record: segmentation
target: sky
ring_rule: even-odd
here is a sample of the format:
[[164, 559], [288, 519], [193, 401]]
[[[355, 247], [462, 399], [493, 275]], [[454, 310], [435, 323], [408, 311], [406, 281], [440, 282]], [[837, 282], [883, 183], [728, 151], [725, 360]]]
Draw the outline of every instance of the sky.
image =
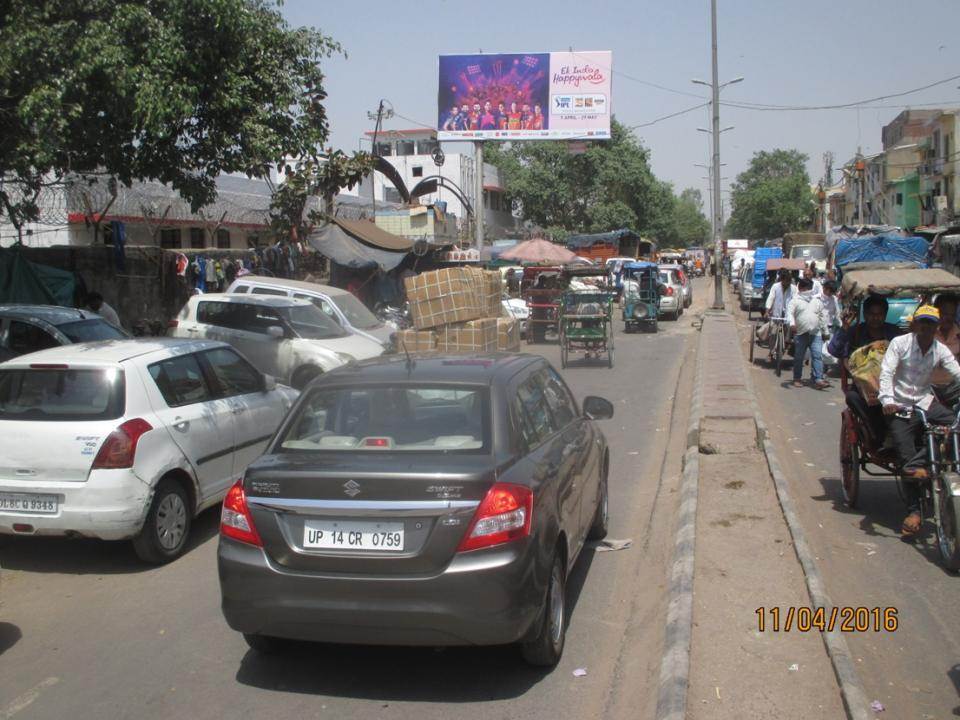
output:
[[[325, 0], [285, 0], [281, 11], [293, 25], [311, 25], [340, 42], [348, 55], [325, 62], [332, 146], [356, 151], [365, 132], [374, 126], [367, 116], [385, 98], [399, 115], [384, 124], [393, 130], [431, 124], [436, 116], [438, 54], [588, 50], [613, 50], [612, 111], [626, 125], [640, 125], [707, 101], [710, 89], [690, 83], [694, 78], [710, 81], [710, 0], [515, 0], [390, 2], [375, 0], [354, 3]], [[921, 0], [917, 6], [897, 0], [718, 0], [719, 82], [741, 77], [745, 80], [722, 90], [721, 101], [797, 106], [839, 105], [892, 95], [960, 75], [960, 0]], [[824, 175], [824, 152], [833, 152], [835, 169], [861, 149], [866, 155], [882, 149], [881, 128], [909, 105], [960, 107], [960, 78], [923, 91], [847, 109], [807, 111], [763, 111], [721, 106], [721, 127], [734, 126], [721, 135], [722, 187], [725, 192], [757, 151], [794, 147], [809, 156], [808, 171], [814, 183]], [[650, 152], [653, 171], [676, 188], [697, 187], [707, 196], [706, 171], [694, 165], [710, 163], [709, 135], [696, 130], [710, 127], [709, 108], [705, 107], [634, 131]]]

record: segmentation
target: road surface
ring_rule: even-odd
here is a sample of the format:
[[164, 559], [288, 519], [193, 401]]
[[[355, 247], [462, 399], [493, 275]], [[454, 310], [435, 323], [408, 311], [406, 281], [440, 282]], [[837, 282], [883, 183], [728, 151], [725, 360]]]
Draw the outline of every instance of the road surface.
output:
[[[662, 322], [659, 335], [625, 334], [617, 321], [616, 367], [576, 365], [563, 372], [578, 398], [594, 393], [613, 400], [617, 417], [602, 424], [611, 447], [611, 538], [634, 540], [632, 548], [616, 552], [584, 551], [568, 586], [572, 610], [565, 654], [559, 666], [549, 672], [525, 667], [513, 648], [427, 649], [350, 647], [306, 644], [281, 657], [261, 657], [248, 650], [242, 638], [227, 627], [221, 616], [215, 562], [219, 511], [205, 512], [194, 525], [195, 540], [185, 556], [165, 567], [141, 566], [127, 544], [10, 537], [0, 541], [0, 718], [37, 719], [167, 718], [218, 719], [225, 717], [366, 718], [460, 718], [653, 717], [659, 668], [667, 571], [672, 545], [680, 460], [684, 446], [695, 336], [690, 311], [677, 322]], [[557, 346], [533, 346], [560, 367]], [[694, 310], [705, 301], [707, 281], [697, 282]], [[674, 401], [683, 368], [683, 387]], [[572, 674], [585, 667], [586, 677]]]

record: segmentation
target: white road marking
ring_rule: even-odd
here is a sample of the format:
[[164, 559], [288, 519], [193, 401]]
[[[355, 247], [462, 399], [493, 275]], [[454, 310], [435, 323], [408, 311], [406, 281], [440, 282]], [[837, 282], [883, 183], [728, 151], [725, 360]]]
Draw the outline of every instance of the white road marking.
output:
[[47, 678], [32, 688], [15, 699], [0, 713], [0, 720], [8, 720], [29, 706], [39, 698], [43, 689], [54, 686], [59, 682], [59, 678], [51, 676]]

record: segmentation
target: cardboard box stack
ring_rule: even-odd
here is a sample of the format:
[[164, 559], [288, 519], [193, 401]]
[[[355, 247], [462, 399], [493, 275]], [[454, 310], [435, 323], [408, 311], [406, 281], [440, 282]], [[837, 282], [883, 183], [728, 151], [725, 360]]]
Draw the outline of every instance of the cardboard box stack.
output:
[[514, 319], [503, 317], [501, 275], [495, 271], [486, 271], [475, 268], [445, 268], [405, 279], [405, 285], [415, 329], [405, 330], [398, 334], [398, 349], [414, 352], [469, 353], [484, 353], [498, 350], [519, 351], [519, 325]]

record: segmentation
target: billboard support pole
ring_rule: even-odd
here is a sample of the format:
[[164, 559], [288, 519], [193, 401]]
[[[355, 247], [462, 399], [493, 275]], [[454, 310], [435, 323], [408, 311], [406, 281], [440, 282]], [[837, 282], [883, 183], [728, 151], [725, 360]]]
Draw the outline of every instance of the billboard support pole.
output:
[[475, 153], [475, 187], [474, 210], [475, 234], [475, 246], [478, 251], [482, 251], [484, 244], [484, 214], [483, 191], [483, 141], [474, 141]]
[[714, 259], [715, 287], [713, 308], [719, 310], [724, 308], [722, 285], [721, 259], [722, 255], [722, 227], [720, 189], [721, 176], [720, 149], [718, 54], [717, 21], [717, 0], [711, 0], [712, 58], [712, 143], [713, 147], [712, 170], [712, 186], [711, 190], [713, 199], [712, 205], [714, 244]]

